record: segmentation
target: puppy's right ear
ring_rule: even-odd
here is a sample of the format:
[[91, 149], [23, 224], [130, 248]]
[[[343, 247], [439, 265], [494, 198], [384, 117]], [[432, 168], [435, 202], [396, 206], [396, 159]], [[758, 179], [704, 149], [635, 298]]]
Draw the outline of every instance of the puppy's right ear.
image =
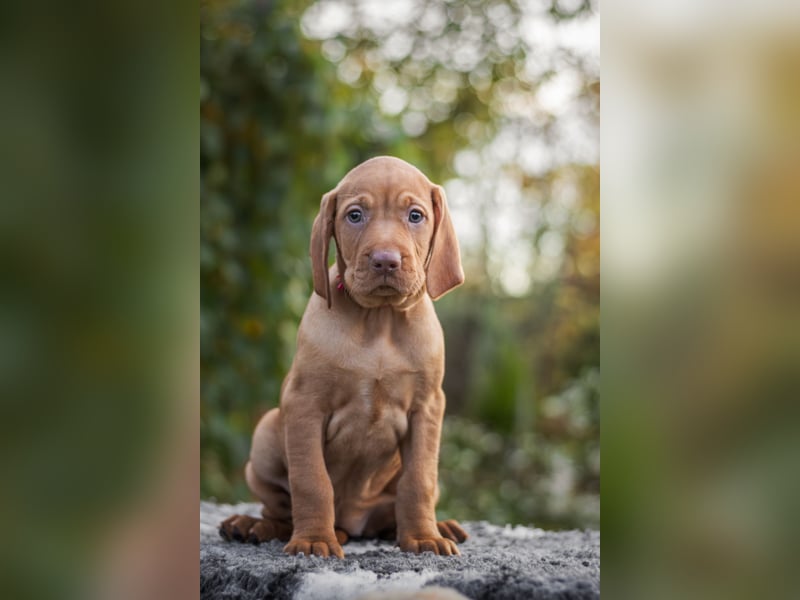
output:
[[314, 291], [327, 301], [328, 308], [331, 308], [331, 298], [329, 276], [329, 251], [330, 241], [333, 235], [336, 204], [336, 191], [335, 189], [322, 196], [319, 213], [315, 218], [312, 228], [310, 247]]

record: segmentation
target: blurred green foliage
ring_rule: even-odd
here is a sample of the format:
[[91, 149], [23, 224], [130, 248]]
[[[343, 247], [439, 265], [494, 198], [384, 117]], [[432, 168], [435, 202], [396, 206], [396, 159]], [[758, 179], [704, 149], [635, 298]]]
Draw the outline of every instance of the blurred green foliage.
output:
[[[354, 9], [343, 29], [321, 33], [313, 28], [334, 21], [321, 13], [330, 4], [352, 10], [360, 3], [217, 0], [201, 4], [201, 444], [201, 495], [227, 501], [250, 499], [242, 474], [254, 425], [261, 414], [278, 403], [280, 385], [293, 355], [297, 325], [312, 287], [307, 252], [310, 227], [320, 199], [351, 167], [376, 154], [392, 154], [410, 161], [440, 184], [459, 178], [458, 152], [487, 146], [506, 128], [556, 145], [557, 114], [534, 122], [519, 106], [535, 99], [540, 84], [555, 76], [558, 65], [565, 64], [582, 75], [574, 103], [590, 122], [596, 120], [599, 91], [596, 72], [564, 51], [540, 72], [524, 75], [529, 56], [521, 37], [508, 36], [522, 9], [513, 1], [485, 3], [467, 1], [410, 3], [421, 14], [388, 31]], [[494, 252], [491, 233], [480, 221], [478, 241], [463, 246], [467, 283], [436, 304], [446, 334], [448, 415], [441, 452], [441, 513], [460, 518], [535, 524], [548, 527], [597, 526], [599, 519], [599, 233], [599, 170], [595, 160], [561, 160], [535, 172], [512, 159], [498, 165], [497, 172], [513, 180], [521, 191], [520, 207], [559, 217], [528, 219], [520, 236], [526, 257], [541, 255], [549, 231], [559, 233], [558, 260], [545, 276], [535, 274], [538, 257], [526, 267], [531, 284], [521, 293], [509, 294], [500, 277], [503, 262], [525, 257]], [[554, 23], [577, 18], [591, 9], [588, 3], [572, 15], [553, 9], [542, 13]], [[503, 198], [488, 197], [474, 201], [479, 215], [491, 215]], [[575, 199], [565, 204], [556, 200], [567, 181]], [[470, 57], [451, 50], [477, 44]], [[465, 201], [450, 192], [453, 210]]]

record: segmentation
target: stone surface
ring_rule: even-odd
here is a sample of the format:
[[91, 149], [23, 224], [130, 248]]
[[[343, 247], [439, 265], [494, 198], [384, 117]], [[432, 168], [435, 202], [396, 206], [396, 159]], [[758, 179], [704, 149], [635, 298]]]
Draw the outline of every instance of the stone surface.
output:
[[459, 546], [462, 553], [460, 557], [441, 557], [428, 553], [417, 555], [401, 552], [392, 542], [350, 541], [344, 546], [345, 560], [286, 555], [282, 551], [283, 544], [277, 541], [256, 545], [225, 541], [218, 534], [218, 523], [233, 513], [259, 515], [260, 506], [256, 504], [222, 505], [201, 501], [200, 541], [201, 597], [207, 599], [264, 598], [308, 600], [389, 598], [450, 600], [459, 597], [456, 593], [472, 599], [579, 599], [599, 597], [600, 571], [599, 531], [568, 531], [550, 532], [524, 527], [497, 526], [482, 522], [461, 523], [471, 538]]

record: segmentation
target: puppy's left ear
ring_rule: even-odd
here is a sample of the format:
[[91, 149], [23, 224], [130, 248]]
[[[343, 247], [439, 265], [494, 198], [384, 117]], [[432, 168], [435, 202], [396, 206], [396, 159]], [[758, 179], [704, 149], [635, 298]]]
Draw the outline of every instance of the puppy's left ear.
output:
[[440, 186], [434, 185], [431, 192], [434, 214], [434, 231], [429, 252], [426, 273], [427, 290], [431, 298], [435, 300], [464, 282], [464, 275], [460, 257], [459, 246], [451, 220], [444, 189]]
[[331, 297], [329, 277], [329, 248], [334, 229], [334, 220], [337, 201], [335, 189], [323, 195], [320, 205], [320, 210], [313, 223], [310, 245], [310, 254], [312, 265], [312, 273], [315, 292], [327, 301], [328, 308], [331, 308]]

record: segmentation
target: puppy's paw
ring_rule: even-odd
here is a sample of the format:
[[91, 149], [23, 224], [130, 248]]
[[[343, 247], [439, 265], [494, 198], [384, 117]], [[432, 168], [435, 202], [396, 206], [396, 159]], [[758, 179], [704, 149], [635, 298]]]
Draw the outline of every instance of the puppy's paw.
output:
[[466, 532], [456, 520], [451, 519], [444, 521], [439, 521], [437, 524], [438, 531], [442, 536], [451, 540], [457, 543], [462, 543], [469, 537]]
[[344, 558], [344, 553], [341, 545], [335, 535], [330, 537], [326, 536], [302, 536], [294, 535], [289, 542], [284, 548], [284, 552], [295, 555], [302, 553], [306, 556], [335, 557]]
[[429, 551], [437, 555], [449, 556], [454, 555], [461, 555], [454, 541], [441, 536], [435, 536], [426, 536], [416, 537], [412, 536], [404, 537], [398, 540], [401, 550], [405, 552], [418, 553]]
[[336, 538], [340, 545], [344, 545], [348, 542], [350, 538], [348, 533], [342, 529], [335, 529], [335, 534]]
[[290, 524], [267, 518], [256, 518], [245, 515], [233, 515], [220, 524], [219, 533], [224, 539], [257, 544], [274, 539], [285, 541], [289, 539], [292, 531]]

